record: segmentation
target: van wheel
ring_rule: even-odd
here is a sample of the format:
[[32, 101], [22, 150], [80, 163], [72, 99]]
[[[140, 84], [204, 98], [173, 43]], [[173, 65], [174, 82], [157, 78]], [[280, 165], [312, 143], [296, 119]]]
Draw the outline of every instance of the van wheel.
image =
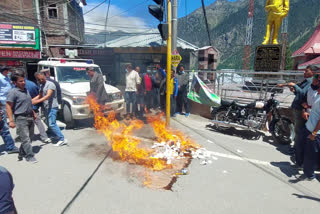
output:
[[65, 104], [63, 108], [63, 114], [64, 122], [65, 122], [67, 127], [65, 128], [74, 128], [75, 124], [75, 122], [73, 118], [72, 119], [72, 114], [71, 110], [69, 106]]

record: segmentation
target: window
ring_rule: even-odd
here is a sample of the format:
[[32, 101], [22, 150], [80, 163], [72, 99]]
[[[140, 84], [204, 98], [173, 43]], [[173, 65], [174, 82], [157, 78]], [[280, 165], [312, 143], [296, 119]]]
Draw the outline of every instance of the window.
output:
[[48, 7], [48, 18], [51, 19], [57, 19], [58, 17], [58, 12], [57, 5], [55, 4], [50, 4]]

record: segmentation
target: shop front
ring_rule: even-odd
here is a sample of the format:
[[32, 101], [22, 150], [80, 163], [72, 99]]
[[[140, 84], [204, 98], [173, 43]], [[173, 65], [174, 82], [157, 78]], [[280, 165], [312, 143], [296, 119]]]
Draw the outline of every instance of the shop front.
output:
[[21, 69], [26, 71], [29, 80], [35, 80], [33, 75], [36, 71], [37, 67], [37, 62], [41, 59], [40, 42], [40, 33], [38, 28], [32, 25], [7, 23], [0, 23], [0, 66], [6, 66], [13, 69]]

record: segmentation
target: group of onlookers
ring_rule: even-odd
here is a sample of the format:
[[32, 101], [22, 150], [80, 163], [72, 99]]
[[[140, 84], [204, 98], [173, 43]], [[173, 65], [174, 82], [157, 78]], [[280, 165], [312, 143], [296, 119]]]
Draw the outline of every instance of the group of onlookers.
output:
[[[61, 146], [67, 143], [56, 122], [57, 113], [62, 102], [60, 84], [50, 78], [50, 72], [47, 68], [35, 73], [35, 77], [39, 85], [37, 85], [33, 82], [26, 79], [25, 71], [21, 70], [12, 70], [7, 67], [1, 67], [0, 82], [0, 91], [1, 109], [0, 113], [1, 119], [1, 136], [5, 144], [7, 154], [18, 153], [18, 159], [22, 161], [24, 157], [27, 162], [33, 163], [37, 162], [33, 152], [31, 143], [34, 133], [34, 125], [36, 125], [39, 131], [40, 139], [45, 143], [50, 143], [53, 141], [48, 136], [56, 139], [56, 146]], [[14, 140], [22, 142], [20, 148], [15, 147], [15, 142], [10, 133], [9, 128], [16, 128], [17, 138]], [[47, 132], [40, 116], [40, 106], [45, 116], [48, 129]], [[9, 123], [7, 125], [7, 118], [9, 119]]]
[[[167, 89], [166, 85], [167, 77], [167, 73], [159, 64], [155, 64], [153, 72], [148, 68], [144, 73], [137, 65], [134, 70], [131, 64], [126, 64], [126, 86], [125, 90], [126, 112], [126, 118], [143, 117], [144, 113], [150, 112], [150, 109], [161, 109], [161, 111], [165, 112], [166, 106], [166, 99]], [[171, 69], [170, 88], [170, 107], [171, 116], [174, 117], [178, 114], [182, 114], [183, 106], [185, 109], [185, 116], [189, 117], [190, 113], [189, 102], [187, 98], [189, 82], [189, 74], [184, 71], [184, 66], [180, 66], [177, 74], [174, 67]], [[132, 106], [132, 111], [130, 111], [130, 106]]]
[[309, 66], [305, 69], [304, 76], [304, 80], [300, 83], [296, 84], [291, 82], [287, 84], [279, 84], [278, 86], [282, 87], [287, 86], [296, 95], [292, 103], [291, 107], [293, 111], [295, 128], [295, 139], [294, 146], [292, 150], [294, 155], [293, 159], [295, 166], [299, 168], [303, 167], [304, 174], [299, 179], [313, 180], [315, 177], [314, 171], [319, 168], [320, 164], [320, 76], [316, 72], [320, 73], [320, 69], [314, 66]]

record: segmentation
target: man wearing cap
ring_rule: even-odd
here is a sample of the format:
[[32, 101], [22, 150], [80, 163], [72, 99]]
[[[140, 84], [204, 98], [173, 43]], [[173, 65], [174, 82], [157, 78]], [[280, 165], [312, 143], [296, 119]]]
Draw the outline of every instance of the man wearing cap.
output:
[[2, 67], [0, 70], [1, 71], [0, 76], [0, 105], [2, 113], [2, 115], [1, 120], [3, 124], [3, 128], [0, 130], [1, 134], [1, 136], [5, 144], [7, 154], [13, 153], [17, 153], [20, 151], [19, 150], [15, 145], [14, 141], [10, 133], [9, 128], [7, 123], [6, 104], [7, 95], [10, 89], [14, 88], [13, 87], [10, 80], [8, 76], [10, 72], [10, 69], [6, 67]]
[[102, 105], [103, 107], [108, 100], [106, 99], [108, 99], [106, 90], [104, 86], [104, 79], [102, 74], [94, 70], [94, 67], [91, 67], [87, 68], [87, 73], [90, 78], [90, 91], [89, 93], [95, 96], [96, 99], [98, 104]]

